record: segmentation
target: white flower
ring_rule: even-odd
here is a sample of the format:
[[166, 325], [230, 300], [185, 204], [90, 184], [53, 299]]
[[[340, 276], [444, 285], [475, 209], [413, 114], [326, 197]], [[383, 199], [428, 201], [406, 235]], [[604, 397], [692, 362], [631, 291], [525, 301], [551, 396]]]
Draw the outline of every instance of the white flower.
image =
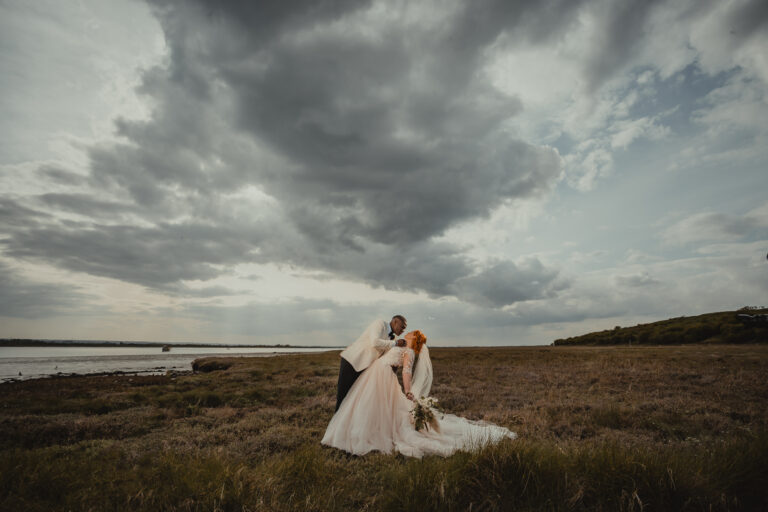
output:
[[437, 410], [436, 405], [438, 401], [432, 397], [421, 397], [415, 401], [414, 405], [410, 412], [412, 422], [417, 430], [421, 431], [424, 427], [428, 430], [430, 426], [436, 426], [435, 416], [434, 414]]

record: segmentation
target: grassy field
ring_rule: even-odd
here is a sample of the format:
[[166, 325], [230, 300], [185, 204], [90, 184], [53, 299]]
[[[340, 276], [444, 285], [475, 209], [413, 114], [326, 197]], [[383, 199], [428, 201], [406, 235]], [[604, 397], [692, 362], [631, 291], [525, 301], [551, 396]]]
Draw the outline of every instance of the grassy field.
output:
[[339, 352], [260, 358], [215, 359], [220, 370], [181, 375], [64, 377], [0, 384], [0, 510], [672, 510], [768, 510], [768, 345], [689, 345], [657, 347], [527, 347], [460, 349], [431, 349], [436, 379], [433, 393], [446, 411], [507, 426], [521, 436], [475, 453], [460, 453], [448, 458], [428, 457], [422, 460], [378, 454], [356, 458], [318, 444], [333, 411]]

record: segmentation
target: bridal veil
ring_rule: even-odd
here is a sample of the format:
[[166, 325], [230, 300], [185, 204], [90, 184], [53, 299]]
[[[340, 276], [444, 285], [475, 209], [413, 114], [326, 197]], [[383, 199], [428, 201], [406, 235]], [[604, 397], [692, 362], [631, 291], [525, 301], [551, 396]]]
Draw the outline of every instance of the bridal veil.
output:
[[412, 377], [411, 390], [415, 398], [425, 397], [429, 395], [431, 388], [433, 377], [433, 371], [428, 348], [426, 344], [422, 346], [416, 362]]

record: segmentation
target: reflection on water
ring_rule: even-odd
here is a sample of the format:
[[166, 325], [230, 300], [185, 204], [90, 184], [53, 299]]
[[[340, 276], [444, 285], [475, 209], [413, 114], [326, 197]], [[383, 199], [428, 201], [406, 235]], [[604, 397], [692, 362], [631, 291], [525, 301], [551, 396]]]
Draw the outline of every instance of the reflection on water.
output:
[[193, 347], [173, 347], [170, 352], [162, 352], [160, 347], [138, 347], [134, 346], [96, 347], [37, 346], [33, 347], [0, 347], [0, 382], [16, 379], [30, 379], [60, 374], [82, 374], [121, 371], [131, 373], [154, 374], [163, 374], [167, 371], [191, 371], [191, 364], [196, 358], [216, 355], [232, 357], [245, 356], [270, 356], [283, 353], [324, 351], [329, 349], [285, 348]]

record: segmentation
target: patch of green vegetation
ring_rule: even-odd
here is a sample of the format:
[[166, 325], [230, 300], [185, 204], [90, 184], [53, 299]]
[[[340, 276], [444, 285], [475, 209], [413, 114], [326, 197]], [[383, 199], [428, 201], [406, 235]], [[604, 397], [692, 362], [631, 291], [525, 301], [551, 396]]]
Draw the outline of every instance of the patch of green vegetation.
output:
[[623, 327], [617, 326], [613, 329], [601, 331], [554, 341], [554, 345], [587, 345], [650, 344], [661, 345], [703, 343], [713, 344], [724, 343], [728, 344], [759, 343], [768, 342], [768, 323], [761, 325], [751, 325], [741, 322], [737, 315], [742, 314], [768, 314], [767, 308], [712, 313], [689, 317], [682, 317], [646, 324], [639, 324], [633, 327]]

